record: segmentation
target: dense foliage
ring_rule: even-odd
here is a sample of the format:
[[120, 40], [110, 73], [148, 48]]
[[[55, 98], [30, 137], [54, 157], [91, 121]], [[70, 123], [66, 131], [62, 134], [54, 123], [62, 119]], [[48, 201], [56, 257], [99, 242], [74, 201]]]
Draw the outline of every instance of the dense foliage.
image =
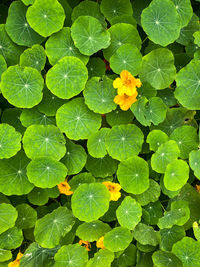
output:
[[22, 0], [10, 1], [2, 0], [0, 6], [0, 105], [1, 109], [0, 138], [0, 266], [41, 267], [116, 267], [200, 267], [200, 161], [199, 138], [200, 102], [200, 0], [89, 0]]

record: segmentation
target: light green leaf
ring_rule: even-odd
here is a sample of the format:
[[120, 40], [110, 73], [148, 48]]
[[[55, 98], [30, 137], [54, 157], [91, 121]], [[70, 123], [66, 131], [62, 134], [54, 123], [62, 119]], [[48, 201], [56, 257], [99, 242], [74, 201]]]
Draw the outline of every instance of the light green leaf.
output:
[[[9, 250], [0, 249], [0, 265], [3, 261], [4, 262], [12, 258], [12, 252]], [[8, 266], [8, 264], [7, 264], [2, 267], [7, 266]]]
[[1, 54], [0, 56], [0, 82], [1, 80], [1, 76], [4, 71], [6, 71], [7, 67], [7, 64], [3, 56]]
[[189, 22], [193, 14], [193, 11], [190, 0], [172, 0], [174, 3], [177, 11], [180, 17], [181, 23], [181, 27], [182, 27], [186, 26]]
[[34, 187], [34, 188], [27, 196], [30, 203], [34, 205], [42, 206], [47, 203], [49, 199], [49, 195], [47, 190], [45, 189]]
[[199, 179], [200, 179], [200, 168], [199, 164], [200, 160], [200, 150], [195, 150], [197, 151], [191, 151], [189, 155], [189, 163], [192, 170], [194, 171], [194, 175]]
[[151, 150], [155, 152], [159, 147], [162, 144], [168, 141], [168, 137], [166, 133], [160, 130], [152, 130], [148, 135], [146, 141], [148, 144], [149, 142], [150, 150]]
[[180, 260], [172, 253], [170, 252], [166, 252], [159, 250], [155, 252], [154, 252], [152, 256], [153, 261], [155, 265], [155, 266], [160, 267], [167, 267], [165, 266], [172, 267], [178, 267], [182, 266], [182, 264]]
[[118, 107], [115, 111], [109, 112], [111, 113], [106, 114], [106, 120], [108, 124], [112, 127], [116, 125], [124, 124], [128, 124], [131, 123], [134, 117], [133, 112], [132, 114], [131, 110], [125, 111], [122, 110]]
[[74, 191], [82, 184], [86, 183], [90, 184], [88, 183], [95, 183], [95, 179], [92, 175], [91, 173], [90, 173], [85, 172], [81, 173], [77, 175], [73, 176], [71, 180], [69, 180], [69, 185], [71, 186], [71, 190]]
[[158, 243], [158, 238], [156, 232], [153, 227], [147, 225], [142, 223], [139, 223], [136, 227], [133, 232], [133, 237], [143, 245], [149, 245], [156, 246]]
[[23, 235], [22, 230], [18, 229], [17, 227], [13, 227], [4, 232], [0, 235], [0, 248], [7, 249], [13, 249], [17, 248], [22, 244], [23, 240]]
[[136, 194], [140, 194], [147, 190], [149, 186], [149, 170], [148, 163], [143, 159], [137, 156], [134, 156], [124, 161], [120, 162], [117, 172], [117, 176], [121, 186], [122, 186], [123, 190], [129, 193]]
[[196, 222], [194, 222], [193, 225], [193, 229], [194, 235], [198, 242], [199, 240], [200, 242], [200, 228], [198, 223]]
[[200, 48], [200, 31], [197, 31], [193, 34], [194, 38], [194, 43], [198, 45]]
[[35, 227], [34, 234], [36, 242], [43, 247], [50, 248], [54, 248], [57, 244], [58, 246], [59, 242], [60, 238], [70, 231], [75, 221], [72, 214], [70, 210], [69, 210], [65, 207], [59, 207], [52, 212], [46, 215], [37, 221]]
[[[110, 267], [111, 265], [111, 263], [114, 259], [114, 253], [106, 249], [100, 249], [96, 254], [95, 252], [94, 257], [89, 260], [87, 264], [87, 267]], [[91, 266], [90, 264], [91, 262]]]
[[10, 228], [11, 228], [15, 225], [15, 221], [16, 221], [18, 215], [17, 211], [12, 205], [4, 203], [3, 203], [1, 204], [0, 205], [0, 234], [4, 232]]
[[32, 207], [27, 204], [23, 203], [24, 204], [17, 205], [16, 208], [18, 212], [18, 216], [15, 225], [20, 229], [26, 229], [34, 227], [35, 223], [37, 219], [37, 212]]

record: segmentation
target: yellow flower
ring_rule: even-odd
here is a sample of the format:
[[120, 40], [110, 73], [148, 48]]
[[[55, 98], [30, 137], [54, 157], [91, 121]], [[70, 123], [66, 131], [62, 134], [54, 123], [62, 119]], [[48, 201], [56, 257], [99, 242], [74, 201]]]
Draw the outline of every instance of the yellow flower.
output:
[[196, 184], [196, 188], [197, 192], [199, 192], [200, 194], [200, 185]]
[[96, 247], [98, 248], [105, 249], [104, 242], [104, 236], [102, 236], [102, 238], [101, 236], [97, 242], [96, 240]]
[[82, 245], [83, 243], [87, 251], [90, 251], [91, 249], [91, 245], [89, 241], [79, 240], [79, 244]]
[[113, 183], [109, 181], [104, 182], [101, 184], [104, 184], [107, 188], [109, 190], [111, 197], [110, 195], [110, 200], [116, 201], [121, 197], [121, 193], [119, 192], [121, 189], [121, 188], [120, 184], [116, 183]]
[[17, 255], [17, 257], [14, 261], [9, 263], [8, 266], [9, 267], [19, 267], [20, 263], [20, 260], [23, 255], [20, 251]]
[[119, 95], [115, 96], [114, 101], [116, 104], [120, 105], [120, 108], [125, 111], [126, 111], [130, 108], [133, 103], [137, 101], [137, 98], [136, 98], [138, 94], [137, 92], [137, 90], [133, 96], [129, 96], [125, 94], [121, 96], [122, 95]]
[[57, 185], [59, 190], [61, 194], [70, 195], [74, 194], [72, 193], [74, 192], [70, 191], [71, 188], [67, 181], [63, 181], [65, 182], [61, 182], [61, 183]]
[[141, 83], [140, 79], [135, 78], [133, 75], [126, 70], [123, 70], [120, 75], [120, 79], [119, 77], [114, 80], [113, 82], [113, 86], [114, 88], [118, 88], [118, 95], [122, 96], [122, 95], [126, 94], [126, 95], [130, 96], [134, 95], [137, 89], [137, 88], [141, 87], [142, 83]]

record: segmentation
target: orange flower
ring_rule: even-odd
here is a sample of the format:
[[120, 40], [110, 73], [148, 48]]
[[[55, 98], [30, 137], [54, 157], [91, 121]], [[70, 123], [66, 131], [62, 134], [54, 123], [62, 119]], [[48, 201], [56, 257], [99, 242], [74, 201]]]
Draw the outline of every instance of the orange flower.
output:
[[8, 265], [8, 267], [19, 267], [20, 263], [20, 260], [23, 255], [20, 251], [17, 255], [16, 259], [12, 262], [11, 261]]
[[70, 195], [74, 194], [72, 193], [74, 192], [70, 191], [71, 188], [67, 181], [63, 181], [65, 182], [61, 182], [61, 183], [57, 185], [59, 190], [61, 194]]
[[125, 94], [129, 96], [130, 96], [134, 95], [137, 89], [137, 88], [141, 87], [142, 83], [141, 83], [140, 79], [135, 78], [131, 73], [126, 70], [123, 70], [120, 75], [120, 79], [119, 77], [114, 80], [113, 82], [113, 86], [114, 88], [118, 88], [118, 95], [122, 96]]
[[196, 189], [200, 194], [200, 185], [196, 184]]
[[136, 98], [138, 94], [137, 92], [137, 90], [133, 96], [129, 96], [125, 94], [121, 96], [122, 95], [119, 95], [115, 96], [114, 101], [116, 104], [120, 105], [120, 108], [125, 111], [126, 111], [130, 108], [133, 103], [137, 101], [137, 98]]
[[104, 236], [102, 236], [102, 238], [101, 236], [97, 242], [96, 240], [96, 247], [98, 248], [105, 249], [104, 242]]
[[82, 245], [83, 243], [87, 251], [90, 251], [91, 249], [91, 245], [89, 241], [79, 240], [79, 244]]
[[104, 182], [101, 184], [104, 184], [107, 188], [109, 190], [111, 197], [110, 195], [110, 200], [116, 201], [121, 197], [121, 193], [119, 192], [121, 189], [121, 188], [120, 184], [116, 183], [113, 183], [109, 181]]

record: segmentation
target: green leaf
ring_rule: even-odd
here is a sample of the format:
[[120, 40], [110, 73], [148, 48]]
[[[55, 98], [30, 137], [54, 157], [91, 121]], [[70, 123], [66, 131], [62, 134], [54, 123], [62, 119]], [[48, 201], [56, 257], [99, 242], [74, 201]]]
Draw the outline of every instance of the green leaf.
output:
[[169, 0], [153, 0], [148, 7], [143, 10], [141, 16], [141, 21], [144, 32], [145, 31], [149, 38], [151, 40], [155, 43], [163, 46], [167, 46], [168, 44], [172, 43], [178, 38], [180, 33], [181, 25], [180, 17], [173, 2]]
[[[3, 261], [4, 262], [12, 258], [12, 252], [8, 250], [0, 249], [0, 265]], [[8, 266], [8, 264], [4, 265], [7, 266]]]
[[9, 158], [17, 154], [17, 153], [21, 148], [21, 134], [15, 130], [15, 128], [6, 123], [2, 123], [1, 125], [0, 123], [0, 159]]
[[171, 162], [167, 165], [164, 177], [164, 184], [167, 189], [172, 191], [176, 191], [183, 187], [186, 183], [189, 178], [189, 167], [187, 163], [185, 161], [176, 159], [177, 160], [175, 160]]
[[102, 79], [98, 77], [94, 77], [92, 78], [86, 83], [85, 90], [83, 91], [85, 102], [89, 109], [95, 112], [96, 113], [104, 114], [110, 112], [115, 109], [117, 105], [114, 102], [114, 98], [116, 95], [116, 91], [113, 87], [113, 80], [110, 79], [105, 76]]
[[73, 96], [77, 95], [84, 89], [88, 76], [88, 74], [87, 69], [82, 61], [76, 57], [66, 56], [58, 61], [47, 73], [46, 82], [48, 89], [54, 94], [60, 98], [64, 99], [68, 99], [73, 97]]
[[106, 70], [106, 66], [104, 62], [101, 58], [97, 57], [91, 57], [89, 60], [89, 61], [87, 65], [88, 70], [88, 74], [89, 78], [96, 77], [100, 77], [104, 75], [105, 75]]
[[[87, 264], [87, 267], [110, 267], [111, 265], [111, 263], [114, 259], [114, 253], [106, 249], [100, 249], [96, 254], [95, 252], [94, 257], [89, 260]], [[91, 264], [91, 265], [89, 264], [90, 262]]]
[[85, 65], [88, 61], [88, 57], [84, 55], [83, 56], [75, 46], [71, 36], [71, 32], [69, 27], [64, 27], [62, 30], [50, 36], [46, 43], [45, 44], [45, 51], [49, 60], [50, 64], [53, 65], [57, 63], [60, 59], [66, 56], [73, 56], [79, 58]]
[[118, 259], [117, 257], [117, 262], [119, 266], [125, 267], [130, 266], [134, 266], [136, 263], [137, 254], [137, 250], [136, 246], [131, 243], [123, 252], [119, 257]]
[[68, 140], [66, 142], [66, 146], [67, 150], [65, 155], [62, 161], [64, 163], [68, 170], [68, 175], [80, 173], [79, 172], [82, 170], [86, 163], [87, 159], [87, 155], [84, 149], [81, 145], [75, 144], [72, 141]]
[[74, 266], [85, 267], [88, 260], [88, 253], [84, 247], [82, 247], [78, 244], [75, 244], [71, 245], [71, 244], [66, 246], [66, 245], [61, 247], [55, 255], [54, 260], [55, 258], [55, 262], [54, 266], [57, 267], [67, 267]]
[[[142, 66], [141, 70], [140, 77], [142, 81], [147, 81], [153, 87], [157, 89], [164, 89], [170, 85], [174, 81], [176, 73], [176, 69], [174, 65], [174, 58], [173, 54], [169, 49], [165, 48], [159, 48], [152, 51], [143, 57], [142, 62]], [[153, 2], [156, 1], [160, 1], [158, 0], [153, 0]]]
[[172, 140], [170, 140], [160, 145], [160, 146], [157, 150], [152, 156], [151, 159], [151, 163], [152, 169], [159, 173], [165, 173], [166, 168], [169, 163], [178, 158], [180, 151], [178, 146], [176, 142]]
[[142, 56], [139, 50], [135, 45], [129, 44], [123, 44], [125, 45], [121, 45], [111, 57], [110, 60], [110, 66], [113, 71], [118, 74], [120, 74], [123, 70], [127, 70], [128, 71], [133, 75], [138, 75], [139, 72], [141, 68], [142, 58]]
[[0, 234], [4, 232], [10, 228], [11, 228], [15, 225], [15, 221], [16, 221], [18, 215], [17, 211], [12, 205], [4, 203], [3, 203], [1, 204], [0, 205]]
[[200, 243], [196, 241], [190, 237], [185, 237], [180, 241], [179, 241], [173, 245], [172, 251], [182, 262], [184, 267], [194, 267], [192, 266], [199, 267], [200, 265], [199, 259], [200, 257]]
[[156, 246], [158, 243], [158, 238], [156, 232], [153, 227], [147, 225], [142, 223], [139, 223], [136, 227], [133, 232], [133, 237], [143, 245], [149, 245]]
[[189, 109], [196, 110], [194, 109], [200, 110], [200, 98], [199, 94], [200, 90], [200, 70], [199, 72], [200, 66], [200, 61], [196, 60], [192, 60], [189, 64], [180, 70], [176, 78], [176, 82], [177, 86], [175, 92], [175, 96], [181, 104], [185, 107]]
[[95, 179], [92, 175], [91, 173], [90, 173], [85, 172], [81, 173], [77, 175], [73, 176], [71, 180], [69, 180], [69, 185], [71, 186], [71, 190], [74, 191], [82, 184], [86, 183], [90, 184], [88, 183], [95, 183]]
[[42, 206], [48, 202], [49, 198], [48, 191], [45, 189], [34, 187], [34, 189], [29, 193], [27, 197], [28, 197], [29, 202], [34, 205]]
[[112, 229], [112, 230], [105, 234], [104, 239], [104, 244], [107, 249], [113, 252], [116, 252], [121, 251], [127, 248], [131, 242], [133, 238], [131, 232], [127, 229], [123, 227], [116, 227]]
[[107, 224], [100, 221], [94, 221], [92, 222], [87, 223], [83, 223], [77, 228], [76, 233], [76, 234], [80, 239], [89, 241], [90, 242], [96, 241], [101, 237], [105, 235], [105, 234], [111, 230], [111, 227]]
[[41, 75], [36, 69], [29, 67], [22, 67], [17, 65], [15, 66], [11, 66], [2, 74], [1, 79], [1, 90], [3, 95], [7, 100], [8, 102], [16, 107], [25, 108], [31, 108], [39, 103], [42, 99], [42, 91], [44, 83], [43, 79]]
[[72, 214], [70, 210], [69, 210], [65, 207], [59, 207], [52, 212], [46, 215], [37, 221], [35, 227], [34, 234], [36, 242], [43, 247], [50, 248], [54, 248], [57, 244], [58, 246], [59, 242], [60, 238], [70, 231], [75, 221]]
[[65, 142], [65, 138], [57, 127], [53, 125], [30, 125], [26, 130], [24, 134], [23, 141], [23, 145], [25, 152], [29, 158], [34, 159], [38, 157], [52, 157], [57, 160], [59, 160], [65, 155], [66, 151]]
[[26, 168], [29, 162], [29, 159], [28, 159], [23, 151], [19, 151], [18, 154], [13, 157], [9, 159], [0, 160], [0, 192], [1, 192], [6, 195], [22, 195], [27, 194], [33, 189], [34, 185], [30, 183], [27, 177], [26, 172]]
[[100, 114], [96, 114], [88, 109], [82, 97], [80, 97], [72, 100], [60, 107], [57, 112], [56, 117], [56, 121], [58, 126], [61, 130], [61, 131], [65, 133], [68, 138], [75, 140], [83, 139], [87, 139], [91, 134], [95, 132], [100, 128], [101, 124], [101, 116]]
[[155, 252], [154, 252], [152, 256], [153, 261], [155, 265], [155, 266], [160, 267], [167, 267], [165, 266], [172, 267], [178, 267], [182, 266], [182, 264], [180, 260], [172, 253], [170, 252], [166, 252], [159, 250]]
[[194, 171], [194, 175], [199, 179], [200, 179], [200, 168], [199, 164], [200, 158], [200, 150], [196, 150], [198, 151], [191, 151], [189, 155], [189, 163], [192, 170]]
[[133, 25], [125, 23], [117, 23], [109, 28], [108, 31], [110, 33], [111, 39], [111, 43], [109, 47], [107, 49], [103, 50], [104, 57], [108, 60], [109, 60], [111, 56], [115, 53], [120, 46], [126, 44], [130, 44], [135, 45], [139, 50], [141, 47], [141, 39], [139, 34], [137, 30]]
[[20, 66], [25, 67], [27, 67], [25, 66], [35, 68], [39, 71], [43, 70], [45, 66], [46, 60], [46, 56], [45, 51], [43, 47], [44, 46], [39, 45], [35, 44], [37, 45], [33, 45], [32, 48], [29, 48], [27, 49], [21, 54], [20, 59]]
[[200, 30], [198, 31], [197, 31], [193, 34], [194, 38], [194, 43], [198, 45], [200, 48]]
[[67, 176], [67, 169], [63, 163], [57, 161], [52, 158], [48, 157], [37, 157], [28, 164], [27, 169], [27, 174], [29, 181], [35, 185], [36, 186], [42, 188], [51, 188], [64, 181], [66, 176]]
[[110, 130], [109, 128], [101, 128], [99, 131], [91, 135], [88, 139], [87, 143], [87, 147], [88, 151], [91, 156], [96, 158], [100, 158], [104, 157], [107, 153], [105, 143], [105, 139]]
[[[119, 16], [116, 16], [110, 20], [110, 24], [113, 25], [119, 23], [125, 23], [130, 24], [136, 27], [137, 23], [133, 16], [134, 15], [123, 15]], [[135, 10], [134, 11], [135, 13]]]
[[161, 98], [166, 106], [171, 107], [176, 105], [177, 103], [177, 101], [175, 97], [174, 96], [174, 90], [172, 89], [167, 89], [169, 88], [162, 90], [158, 91], [157, 96]]
[[149, 204], [150, 202], [154, 202], [158, 200], [160, 195], [161, 190], [159, 184], [152, 179], [150, 179], [149, 182], [149, 188], [141, 194], [137, 195], [134, 195], [134, 197], [139, 203], [139, 204], [143, 206]]
[[124, 124], [128, 124], [131, 123], [134, 117], [133, 113], [129, 110], [128, 111], [124, 111], [122, 110], [118, 107], [115, 111], [109, 112], [111, 113], [106, 114], [106, 120], [108, 124], [112, 127], [116, 125]]
[[121, 186], [123, 190], [129, 193], [136, 194], [140, 194], [147, 190], [149, 186], [149, 170], [148, 163], [143, 159], [137, 156], [134, 156], [124, 161], [120, 162], [117, 172], [117, 176]]
[[18, 216], [15, 225], [20, 229], [26, 229], [34, 227], [35, 223], [37, 219], [37, 212], [32, 207], [27, 204], [23, 203], [24, 204], [17, 205], [16, 208], [18, 212]]
[[150, 150], [154, 151], [155, 153], [156, 151], [160, 146], [162, 144], [168, 141], [168, 137], [166, 133], [160, 130], [152, 130], [148, 135], [146, 141], [148, 143], [149, 143]]
[[34, 242], [29, 245], [29, 247], [25, 250], [24, 254], [20, 260], [20, 263], [21, 267], [25, 267], [29, 266], [30, 267], [34, 267], [38, 265], [43, 266], [50, 266], [54, 264], [54, 260], [53, 257], [57, 251], [58, 249], [58, 247], [52, 248], [53, 249], [44, 248], [40, 246], [35, 242]]
[[200, 228], [198, 223], [196, 222], [194, 222], [193, 225], [193, 229], [194, 235], [198, 242], [199, 240], [200, 242]]
[[4, 110], [1, 117], [1, 121], [2, 123], [6, 123], [10, 125], [11, 126], [13, 126], [16, 130], [17, 131], [21, 133], [24, 133], [25, 129], [22, 125], [20, 119], [20, 117], [22, 110], [18, 108], [6, 108], [8, 109], [4, 109]]
[[74, 22], [71, 28], [71, 34], [75, 45], [83, 55], [85, 55], [89, 56], [104, 48], [104, 49], [108, 47], [110, 44], [110, 36], [109, 32], [104, 29], [98, 19], [95, 18], [91, 16], [79, 16]]
[[152, 225], [157, 225], [159, 218], [161, 218], [163, 215], [162, 205], [160, 201], [155, 201], [157, 202], [151, 202], [147, 205], [143, 207], [143, 217], [145, 222]]
[[126, 197], [125, 197], [121, 204], [116, 211], [117, 218], [119, 223], [122, 227], [128, 228], [129, 230], [133, 230], [138, 223], [140, 222], [142, 214], [142, 209], [139, 203], [137, 203], [135, 199], [134, 199], [129, 196], [128, 196]]
[[77, 188], [72, 196], [72, 203], [71, 205], [74, 216], [78, 218], [79, 220], [87, 222], [91, 222], [98, 219], [99, 217], [103, 216], [106, 211], [108, 210], [109, 206], [110, 194], [105, 185], [98, 183], [91, 183], [89, 184], [83, 184], [81, 185]]
[[35, 0], [33, 4], [28, 9], [26, 15], [27, 20], [33, 30], [34, 30], [42, 36], [45, 37], [49, 36], [54, 33], [57, 32], [62, 29], [64, 23], [65, 17], [64, 9], [63, 8], [61, 4], [56, 0]]
[[18, 229], [17, 227], [13, 227], [4, 232], [0, 235], [0, 248], [7, 249], [13, 249], [17, 248], [22, 244], [23, 240], [23, 235], [22, 230]]
[[0, 56], [0, 79], [1, 81], [1, 76], [4, 71], [6, 71], [7, 67], [7, 64], [3, 56], [1, 54]]
[[44, 40], [44, 38], [34, 31], [30, 26], [27, 21], [26, 17], [26, 13], [28, 8], [20, 1], [15, 1], [11, 3], [11, 4], [8, 11], [8, 15], [5, 26], [6, 31], [13, 42], [17, 43], [19, 45], [31, 47], [33, 45], [38, 43], [42, 43]]
[[193, 11], [190, 0], [172, 0], [174, 3], [177, 11], [180, 17], [181, 23], [181, 27], [182, 27], [186, 26], [189, 22], [193, 14]]
[[124, 160], [138, 154], [141, 150], [144, 138], [144, 136], [141, 130], [136, 125], [132, 124], [128, 124], [126, 125], [117, 125], [112, 127], [112, 128], [106, 137], [105, 142], [106, 148], [110, 156], [118, 160]]
[[171, 251], [172, 249], [173, 244], [174, 244], [180, 240], [185, 236], [185, 232], [183, 227], [181, 226], [174, 225], [172, 228], [165, 228], [160, 230], [160, 248], [165, 251]]

